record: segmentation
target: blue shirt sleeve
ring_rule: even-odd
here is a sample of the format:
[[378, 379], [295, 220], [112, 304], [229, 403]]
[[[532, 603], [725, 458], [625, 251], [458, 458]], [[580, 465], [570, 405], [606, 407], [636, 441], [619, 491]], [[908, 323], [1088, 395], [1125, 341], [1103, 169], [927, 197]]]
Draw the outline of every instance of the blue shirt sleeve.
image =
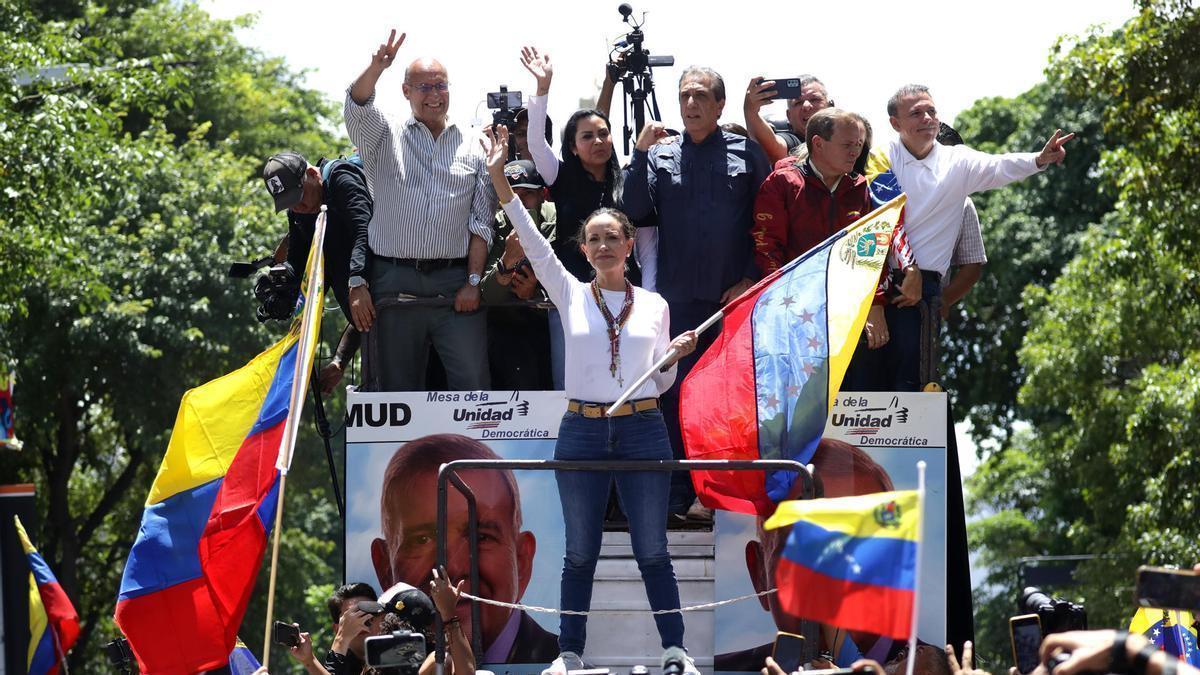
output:
[[630, 164], [624, 171], [624, 182], [622, 198], [622, 208], [631, 219], [639, 219], [644, 218], [650, 214], [655, 204], [655, 172], [650, 169], [649, 153], [635, 149], [632, 154]]

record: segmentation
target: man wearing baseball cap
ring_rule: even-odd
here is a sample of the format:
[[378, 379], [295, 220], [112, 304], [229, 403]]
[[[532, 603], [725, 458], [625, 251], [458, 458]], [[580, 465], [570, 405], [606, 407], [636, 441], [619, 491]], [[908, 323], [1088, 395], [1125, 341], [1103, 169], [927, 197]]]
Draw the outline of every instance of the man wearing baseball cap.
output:
[[333, 359], [321, 371], [319, 379], [322, 389], [328, 394], [341, 380], [346, 362], [352, 358], [359, 345], [359, 331], [369, 330], [375, 316], [370, 294], [363, 282], [369, 257], [367, 234], [374, 203], [367, 187], [365, 172], [350, 159], [320, 160], [315, 167], [297, 152], [285, 151], [268, 158], [263, 171], [265, 186], [273, 199], [276, 211], [287, 211], [289, 225], [287, 261], [298, 276], [303, 276], [315, 229], [316, 219], [322, 205], [327, 206], [327, 225], [324, 243], [325, 283], [333, 292], [338, 303], [350, 324], [344, 330]]
[[[543, 301], [547, 298], [527, 260], [517, 235], [502, 210], [496, 214], [493, 240], [490, 247], [485, 276], [481, 286], [483, 300], [488, 306], [489, 361], [493, 387], [497, 389], [549, 389], [553, 387], [549, 359], [550, 347], [546, 310], [514, 305], [523, 301]], [[504, 175], [541, 232], [550, 241], [555, 240], [556, 212], [554, 204], [546, 200], [546, 185], [531, 160], [522, 159], [507, 163]]]

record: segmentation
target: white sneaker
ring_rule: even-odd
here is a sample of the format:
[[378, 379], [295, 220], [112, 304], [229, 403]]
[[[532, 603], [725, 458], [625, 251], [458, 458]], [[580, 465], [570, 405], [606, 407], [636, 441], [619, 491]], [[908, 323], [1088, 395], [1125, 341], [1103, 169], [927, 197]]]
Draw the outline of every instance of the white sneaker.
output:
[[542, 675], [568, 675], [569, 671], [582, 670], [586, 668], [580, 656], [574, 652], [566, 651], [561, 653], [549, 667], [542, 671]]
[[696, 666], [694, 658], [689, 655], [685, 657], [684, 666], [684, 671], [685, 675], [702, 675]]

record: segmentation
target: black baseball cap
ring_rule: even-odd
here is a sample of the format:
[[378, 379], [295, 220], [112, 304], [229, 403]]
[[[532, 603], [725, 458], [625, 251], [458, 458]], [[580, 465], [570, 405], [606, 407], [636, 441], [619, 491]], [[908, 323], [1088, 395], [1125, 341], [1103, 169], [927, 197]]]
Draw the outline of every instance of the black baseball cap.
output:
[[534, 189], [547, 187], [545, 182], [536, 169], [534, 162], [530, 160], [515, 160], [505, 165], [504, 172], [511, 188], [530, 188]]
[[263, 176], [266, 186], [274, 201], [276, 212], [288, 209], [299, 203], [303, 196], [303, 180], [308, 164], [303, 156], [294, 152], [289, 151], [275, 154], [267, 161], [263, 172]]

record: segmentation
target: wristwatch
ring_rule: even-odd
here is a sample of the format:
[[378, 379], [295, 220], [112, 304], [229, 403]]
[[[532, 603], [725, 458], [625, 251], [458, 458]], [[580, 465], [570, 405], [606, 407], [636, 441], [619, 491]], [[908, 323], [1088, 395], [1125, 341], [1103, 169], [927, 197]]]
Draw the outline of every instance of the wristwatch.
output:
[[476, 287], [480, 284], [481, 280], [480, 274], [476, 273], [470, 273], [467, 278], [467, 282], [471, 287]]

